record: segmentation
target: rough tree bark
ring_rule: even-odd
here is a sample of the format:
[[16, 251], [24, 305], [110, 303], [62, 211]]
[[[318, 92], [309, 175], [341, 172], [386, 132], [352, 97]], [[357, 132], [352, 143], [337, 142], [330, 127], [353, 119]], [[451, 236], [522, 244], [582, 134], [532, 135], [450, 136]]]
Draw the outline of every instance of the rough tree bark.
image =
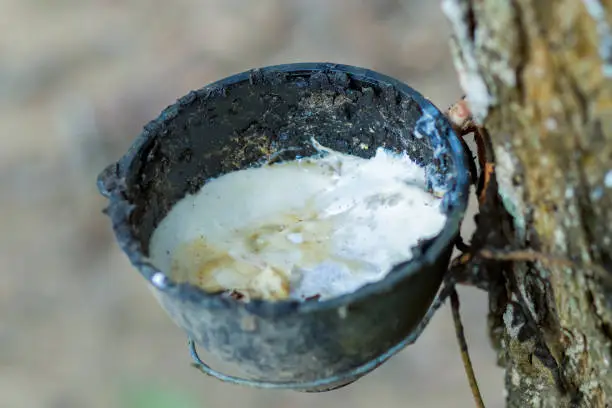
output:
[[[612, 1], [588, 0], [442, 0], [442, 7], [453, 28], [452, 50], [460, 81], [476, 121], [488, 130], [494, 154], [495, 174], [486, 202], [482, 206], [473, 245], [495, 249], [529, 249], [551, 255], [551, 259], [500, 262], [475, 257], [469, 267], [487, 281], [490, 294], [490, 333], [495, 346], [499, 351], [499, 362], [506, 370], [507, 405], [511, 407], [595, 407], [612, 406], [612, 373], [610, 366], [612, 347], [612, 134]], [[553, 263], [553, 256], [572, 261]]]

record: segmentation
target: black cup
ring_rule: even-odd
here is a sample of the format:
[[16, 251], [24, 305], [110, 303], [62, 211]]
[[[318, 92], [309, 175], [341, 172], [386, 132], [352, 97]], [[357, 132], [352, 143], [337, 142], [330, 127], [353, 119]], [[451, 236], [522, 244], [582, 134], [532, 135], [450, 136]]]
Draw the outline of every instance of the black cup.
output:
[[[151, 285], [162, 306], [193, 341], [226, 362], [234, 363], [245, 378], [228, 377], [204, 365], [205, 371], [224, 380], [257, 386], [289, 388], [304, 391], [321, 391], [334, 389], [352, 382], [375, 368], [409, 343], [440, 288], [468, 201], [469, 182], [467, 160], [462, 143], [440, 111], [425, 98], [410, 87], [394, 79], [367, 69], [335, 64], [301, 63], [262, 68], [234, 75], [190, 93], [163, 111], [157, 119], [149, 123], [125, 155], [102, 172], [98, 180], [99, 189], [110, 201], [107, 209], [118, 243], [134, 265]], [[176, 284], [148, 261], [149, 241], [155, 228], [176, 202], [189, 193], [196, 193], [208, 179], [259, 164], [272, 157], [278, 160], [291, 160], [316, 153], [309, 141], [313, 137], [328, 148], [367, 158], [380, 146], [406, 153], [426, 170], [428, 187], [444, 195], [442, 209], [448, 217], [444, 230], [433, 239], [422, 242], [412, 260], [395, 266], [384, 280], [367, 285], [355, 292], [325, 301], [253, 301], [245, 303], [220, 294], [211, 294], [187, 283]]]

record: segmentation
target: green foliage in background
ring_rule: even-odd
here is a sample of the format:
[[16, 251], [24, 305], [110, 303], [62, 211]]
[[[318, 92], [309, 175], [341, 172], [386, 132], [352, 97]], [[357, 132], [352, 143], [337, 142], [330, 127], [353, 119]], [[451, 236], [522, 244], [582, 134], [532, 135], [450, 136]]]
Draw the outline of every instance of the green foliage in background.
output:
[[196, 403], [195, 397], [180, 390], [174, 389], [154, 383], [148, 383], [144, 384], [130, 384], [124, 388], [120, 394], [120, 408], [205, 408], [202, 404]]

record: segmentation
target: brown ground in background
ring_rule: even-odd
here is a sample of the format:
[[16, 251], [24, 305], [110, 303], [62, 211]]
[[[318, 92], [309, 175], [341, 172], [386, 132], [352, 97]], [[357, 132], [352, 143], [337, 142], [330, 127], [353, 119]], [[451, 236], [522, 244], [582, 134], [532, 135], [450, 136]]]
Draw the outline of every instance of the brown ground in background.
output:
[[[300, 61], [329, 61], [369, 67], [405, 80], [443, 109], [460, 95], [447, 44], [449, 29], [436, 1], [398, 0], [185, 0], [181, 1], [139, 0], [2, 0], [0, 16], [0, 181], [0, 382], [0, 408], [80, 408], [355, 407], [473, 407], [455, 340], [448, 308], [443, 308], [419, 342], [367, 377], [340, 391], [317, 395], [253, 390], [225, 385], [200, 375], [190, 367], [184, 334], [168, 319], [112, 240], [107, 219], [100, 213], [105, 201], [95, 191], [95, 176], [104, 166], [124, 152], [143, 125], [177, 97], [227, 75], [257, 66]], [[498, 369], [486, 335], [486, 295], [472, 290], [462, 290], [464, 318], [480, 384], [488, 407], [502, 407], [502, 371]]]

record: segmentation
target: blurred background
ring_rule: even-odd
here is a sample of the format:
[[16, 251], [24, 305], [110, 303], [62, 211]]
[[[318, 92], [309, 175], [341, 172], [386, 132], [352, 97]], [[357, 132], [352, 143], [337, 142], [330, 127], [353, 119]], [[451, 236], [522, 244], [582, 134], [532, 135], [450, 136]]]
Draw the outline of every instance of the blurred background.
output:
[[[0, 408], [206, 408], [229, 407], [261, 408], [292, 407], [473, 407], [473, 403], [463, 369], [448, 307], [439, 312], [420, 341], [354, 385], [324, 395], [254, 390], [226, 385], [206, 377], [191, 368], [184, 335], [162, 311], [140, 277], [114, 243], [107, 218], [100, 213], [106, 203], [95, 190], [96, 173], [123, 154], [144, 125], [178, 97], [228, 75], [259, 66], [302, 61], [328, 61], [368, 67], [404, 80], [444, 109], [461, 95], [448, 48], [449, 27], [437, 1], [389, 0], [0, 0], [0, 243]], [[503, 372], [497, 366], [486, 332], [487, 295], [464, 288], [462, 309], [477, 376], [488, 407], [503, 407]], [[465, 227], [472, 228], [471, 216]]]

